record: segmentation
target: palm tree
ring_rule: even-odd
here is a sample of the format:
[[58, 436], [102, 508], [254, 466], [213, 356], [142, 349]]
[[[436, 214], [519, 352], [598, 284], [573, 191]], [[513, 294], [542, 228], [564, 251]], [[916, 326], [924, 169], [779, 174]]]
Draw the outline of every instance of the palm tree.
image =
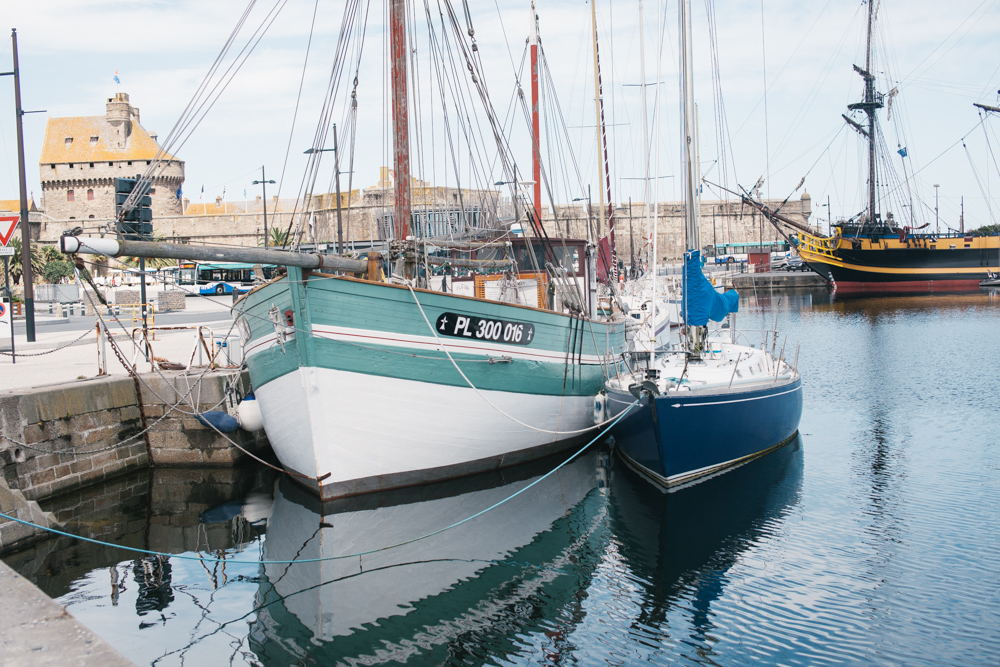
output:
[[[287, 245], [288, 234], [288, 230], [280, 230], [282, 229], [272, 227], [269, 231], [267, 242], [268, 240], [267, 246], [274, 247], [279, 247]], [[260, 245], [264, 245], [263, 240], [257, 244]]]
[[[10, 279], [13, 284], [20, 284], [22, 273], [22, 250], [21, 239], [18, 237], [13, 237], [9, 242], [7, 247], [14, 248], [14, 254], [9, 257], [9, 263]], [[37, 245], [31, 245], [31, 265], [33, 280], [36, 281], [44, 272], [44, 267], [46, 263]]]

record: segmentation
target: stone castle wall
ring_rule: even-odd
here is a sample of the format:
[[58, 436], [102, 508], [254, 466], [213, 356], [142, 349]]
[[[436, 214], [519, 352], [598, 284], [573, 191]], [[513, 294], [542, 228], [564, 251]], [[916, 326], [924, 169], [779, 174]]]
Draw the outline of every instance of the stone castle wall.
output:
[[[58, 220], [111, 220], [115, 212], [114, 178], [133, 178], [144, 170], [150, 161], [143, 160], [57, 164], [42, 165], [40, 170], [43, 190], [42, 204], [48, 217]], [[170, 162], [161, 175], [153, 179], [151, 196], [151, 207], [154, 218], [181, 215], [181, 201], [175, 194], [184, 181], [184, 163]]]

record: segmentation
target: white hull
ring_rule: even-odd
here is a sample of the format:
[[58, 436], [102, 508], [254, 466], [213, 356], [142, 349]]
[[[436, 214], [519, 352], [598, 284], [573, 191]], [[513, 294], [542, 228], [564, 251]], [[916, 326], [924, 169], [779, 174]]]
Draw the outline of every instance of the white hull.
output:
[[[319, 495], [326, 499], [445, 479], [512, 464], [564, 448], [587, 433], [568, 433], [593, 428], [593, 399], [589, 396], [549, 396], [490, 391], [412, 381], [305, 366], [255, 389], [264, 425], [275, 453], [286, 468], [311, 477], [322, 478]], [[519, 424], [502, 413], [516, 417], [521, 423], [560, 433], [543, 432]], [[446, 408], [447, 426], [441, 423], [442, 406]]]

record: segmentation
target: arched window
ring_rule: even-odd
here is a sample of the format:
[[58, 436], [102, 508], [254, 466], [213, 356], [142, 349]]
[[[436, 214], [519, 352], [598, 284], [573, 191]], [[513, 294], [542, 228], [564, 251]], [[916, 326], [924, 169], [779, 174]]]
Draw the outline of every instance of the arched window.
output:
[[71, 189], [67, 191], [67, 201], [70, 202], [76, 201], [75, 200], [74, 190]]
[[87, 197], [88, 201], [90, 201], [94, 200], [94, 193], [93, 189], [88, 189], [87, 193]]

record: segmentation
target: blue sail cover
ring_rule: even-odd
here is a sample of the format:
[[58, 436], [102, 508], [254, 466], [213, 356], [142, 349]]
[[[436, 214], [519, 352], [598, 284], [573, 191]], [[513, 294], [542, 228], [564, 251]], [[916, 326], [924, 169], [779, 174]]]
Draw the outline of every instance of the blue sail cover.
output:
[[702, 271], [702, 261], [699, 250], [693, 250], [685, 253], [684, 257], [685, 265], [685, 274], [684, 287], [686, 324], [694, 326], [705, 326], [710, 319], [716, 322], [722, 321], [731, 312], [738, 312], [738, 293], [734, 290], [730, 290], [720, 295]]

